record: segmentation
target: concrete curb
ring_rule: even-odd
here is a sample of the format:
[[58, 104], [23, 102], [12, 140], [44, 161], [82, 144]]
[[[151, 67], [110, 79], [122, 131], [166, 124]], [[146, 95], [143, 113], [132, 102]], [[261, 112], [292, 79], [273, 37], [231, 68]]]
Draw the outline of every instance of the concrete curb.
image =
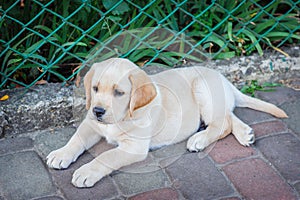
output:
[[18, 134], [53, 127], [61, 127], [72, 124], [74, 122], [72, 114], [73, 100], [72, 96], [73, 92], [72, 87], [61, 87], [60, 84], [50, 84], [35, 86], [32, 89], [25, 93], [25, 89], [17, 89], [1, 91], [0, 96], [6, 94], [10, 96], [10, 99], [1, 103], [0, 114], [0, 134], [9, 136], [10, 135]]

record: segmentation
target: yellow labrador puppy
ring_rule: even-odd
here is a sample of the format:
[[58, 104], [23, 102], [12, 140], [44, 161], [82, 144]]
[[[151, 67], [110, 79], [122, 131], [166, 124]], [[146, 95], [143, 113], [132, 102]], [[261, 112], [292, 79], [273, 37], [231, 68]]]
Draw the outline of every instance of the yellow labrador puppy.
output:
[[[72, 183], [77, 187], [91, 187], [103, 177], [122, 167], [145, 159], [150, 148], [158, 147], [175, 143], [182, 141], [189, 137], [186, 148], [190, 151], [200, 151], [212, 143], [232, 133], [241, 145], [248, 146], [254, 142], [254, 135], [251, 128], [236, 117], [232, 112], [235, 106], [246, 107], [269, 113], [277, 117], [284, 118], [288, 116], [283, 111], [274, 105], [245, 95], [240, 92], [227, 80], [219, 73], [211, 69], [199, 67], [180, 68], [163, 72], [155, 75], [149, 76], [142, 70], [129, 60], [118, 58], [114, 58], [94, 64], [84, 78], [84, 82], [86, 93], [86, 106], [88, 114], [68, 143], [63, 147], [50, 153], [47, 157], [47, 163], [49, 167], [57, 169], [67, 168], [73, 162], [86, 150], [90, 148], [103, 137], [109, 142], [117, 144], [116, 148], [103, 153], [90, 162], [77, 169], [73, 174]], [[206, 129], [199, 131], [201, 120], [207, 125]]]

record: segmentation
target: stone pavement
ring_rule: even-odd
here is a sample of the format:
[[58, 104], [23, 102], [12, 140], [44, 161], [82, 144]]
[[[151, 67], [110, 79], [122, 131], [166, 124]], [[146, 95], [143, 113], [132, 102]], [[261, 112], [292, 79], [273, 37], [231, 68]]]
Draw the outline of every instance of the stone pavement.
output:
[[129, 199], [133, 200], [150, 199], [168, 200], [179, 199], [234, 199], [276, 199], [285, 200], [300, 199], [300, 126], [298, 122], [300, 118], [300, 92], [287, 88], [277, 88], [276, 92], [257, 92], [258, 97], [278, 105], [288, 113], [289, 118], [283, 120], [277, 119], [267, 114], [247, 109], [238, 108], [235, 112], [242, 120], [251, 125], [256, 135], [256, 143], [250, 147], [241, 147], [232, 135], [208, 147], [204, 152], [196, 153], [188, 153], [185, 148], [186, 142], [169, 146], [150, 152], [146, 160], [121, 169], [104, 178], [92, 188], [86, 189], [79, 189], [70, 185], [73, 171], [93, 159], [94, 156], [112, 147], [103, 141], [80, 157], [77, 162], [71, 165], [69, 169], [63, 170], [48, 169], [45, 163], [45, 157], [50, 151], [63, 146], [74, 132], [75, 128], [69, 127], [52, 130], [45, 130], [22, 134], [14, 137], [0, 140], [0, 200], [6, 199], [11, 200], [26, 199], [45, 200], [57, 200], [66, 199], [70, 200], [97, 199]]

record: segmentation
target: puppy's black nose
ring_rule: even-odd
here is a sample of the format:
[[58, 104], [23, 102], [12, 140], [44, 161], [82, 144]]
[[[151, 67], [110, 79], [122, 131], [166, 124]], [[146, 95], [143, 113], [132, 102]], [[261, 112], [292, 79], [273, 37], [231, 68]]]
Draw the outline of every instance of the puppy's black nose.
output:
[[94, 115], [96, 116], [98, 121], [102, 121], [102, 116], [105, 114], [106, 110], [104, 108], [100, 107], [94, 107], [93, 110]]

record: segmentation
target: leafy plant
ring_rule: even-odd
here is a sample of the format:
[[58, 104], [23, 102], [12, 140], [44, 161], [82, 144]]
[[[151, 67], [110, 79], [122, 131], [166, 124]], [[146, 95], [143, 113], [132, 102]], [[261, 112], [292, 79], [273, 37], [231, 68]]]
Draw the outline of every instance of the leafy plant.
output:
[[196, 57], [192, 55], [187, 54], [185, 50], [185, 44], [182, 38], [178, 36], [176, 37], [172, 31], [168, 31], [164, 29], [145, 27], [146, 28], [135, 29], [124, 31], [118, 37], [112, 36], [113, 38], [109, 38], [104, 42], [106, 45], [104, 49], [101, 44], [94, 47], [86, 58], [90, 63], [99, 62], [111, 57], [125, 57], [129, 59], [133, 62], [137, 63], [141, 66], [147, 65], [149, 63], [159, 66], [168, 67], [173, 66], [178, 63], [184, 59], [188, 59], [197, 62], [202, 62], [201, 56]]
[[269, 92], [274, 91], [273, 87], [277, 87], [282, 85], [281, 84], [275, 83], [269, 83], [267, 82], [260, 85], [257, 80], [253, 80], [248, 83], [241, 88], [241, 92], [245, 94], [250, 94], [253, 98], [254, 96], [256, 91], [260, 91]]
[[[264, 46], [268, 45], [281, 52], [275, 45], [279, 46], [283, 44], [283, 40], [288, 37], [289, 42], [293, 42], [293, 40], [300, 40], [299, 29], [299, 15], [295, 12], [286, 13], [284, 10], [293, 7], [293, 4], [289, 1], [274, 1], [273, 3], [269, 3], [266, 1], [255, 0], [243, 2], [241, 1], [230, 0], [226, 1], [216, 1], [216, 5], [211, 7], [209, 4], [202, 3], [196, 4], [191, 8], [196, 11], [197, 20], [193, 26], [193, 30], [188, 34], [194, 37], [200, 35], [203, 39], [204, 48], [211, 54], [213, 58], [229, 58], [238, 55], [248, 55], [255, 51], [262, 55]], [[293, 33], [288, 30], [299, 30]], [[208, 12], [204, 12], [206, 8], [210, 10]], [[212, 30], [215, 34], [211, 34]]]

